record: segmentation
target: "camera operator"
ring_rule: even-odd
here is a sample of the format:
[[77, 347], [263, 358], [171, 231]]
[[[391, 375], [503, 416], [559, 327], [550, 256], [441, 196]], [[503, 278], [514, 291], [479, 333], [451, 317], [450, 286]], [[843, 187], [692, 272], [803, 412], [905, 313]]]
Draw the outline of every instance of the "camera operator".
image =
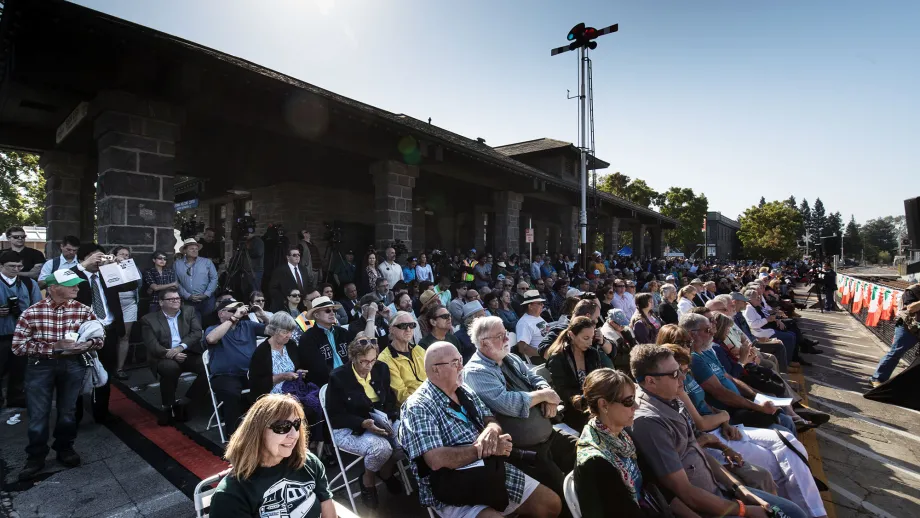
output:
[[313, 274], [314, 280], [322, 278], [322, 258], [316, 245], [312, 241], [310, 232], [306, 230], [301, 230], [299, 242], [297, 246], [301, 252], [300, 265]]
[[562, 500], [548, 488], [522, 472], [506, 459], [512, 452], [511, 436], [504, 432], [496, 419], [475, 393], [462, 385], [462, 356], [451, 343], [437, 342], [429, 347], [424, 358], [427, 378], [403, 405], [399, 438], [411, 462], [410, 466], [419, 483], [419, 500], [422, 505], [435, 508], [439, 516], [451, 518], [516, 514], [523, 517], [556, 517], [562, 510]]
[[[207, 328], [204, 333], [206, 345], [210, 352], [209, 367], [211, 378], [211, 385], [217, 399], [222, 403], [222, 413], [226, 423], [226, 433], [228, 437], [233, 434], [245, 410], [241, 391], [249, 387], [248, 372], [252, 356], [255, 351], [257, 335], [265, 335], [265, 324], [261, 322], [253, 322], [248, 318], [249, 308], [240, 301], [226, 300], [217, 305], [217, 314], [221, 324]], [[256, 306], [257, 313], [263, 313], [260, 307]]]
[[555, 430], [551, 421], [556, 415], [561, 398], [542, 377], [530, 371], [526, 364], [517, 355], [511, 354], [507, 335], [500, 317], [483, 317], [473, 322], [470, 331], [471, 339], [478, 349], [463, 368], [464, 381], [495, 415], [504, 432], [512, 436], [516, 448], [536, 452], [532, 462], [510, 459], [509, 462], [551, 489], [563, 499], [563, 482], [566, 474], [574, 469], [577, 437]]
[[[42, 300], [37, 281], [19, 274], [23, 269], [22, 257], [18, 252], [11, 250], [0, 251], [0, 312], [0, 385], [3, 377], [8, 373], [7, 407], [26, 407], [26, 401], [23, 383], [27, 360], [26, 356], [17, 356], [12, 353], [12, 341], [17, 322], [21, 314], [32, 305]], [[2, 386], [0, 386], [0, 407], [3, 406]]]
[[217, 266], [221, 265], [223, 248], [221, 241], [216, 239], [215, 229], [209, 227], [204, 230], [201, 242], [201, 248], [198, 256], [209, 259]]
[[825, 304], [825, 311], [837, 311], [837, 306], [835, 300], [835, 293], [837, 289], [836, 277], [836, 273], [833, 269], [832, 265], [828, 260], [824, 264], [823, 274], [822, 278], [825, 297], [824, 306]]

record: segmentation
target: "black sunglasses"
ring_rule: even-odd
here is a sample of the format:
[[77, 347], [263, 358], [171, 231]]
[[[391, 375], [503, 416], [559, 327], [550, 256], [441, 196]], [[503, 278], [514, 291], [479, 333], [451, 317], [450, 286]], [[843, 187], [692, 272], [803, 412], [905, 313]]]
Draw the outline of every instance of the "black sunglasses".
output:
[[436, 319], [450, 320], [451, 316], [449, 313], [444, 313], [446, 314], [443, 314], [435, 316]]
[[377, 338], [369, 338], [371, 339], [364, 338], [360, 338], [355, 341], [361, 346], [366, 346], [369, 344], [375, 345], [375, 347], [378, 343]]
[[402, 323], [396, 324], [393, 326], [401, 330], [414, 329], [416, 328], [416, 323], [414, 322], [405, 322], [407, 323]]
[[299, 417], [293, 421], [285, 420], [278, 421], [268, 426], [275, 434], [284, 435], [290, 432], [291, 428], [293, 428], [299, 432], [301, 427], [302, 421]]
[[621, 401], [615, 401], [618, 403], [627, 408], [629, 408], [633, 407], [636, 403], [635, 397], [636, 396], [632, 395], [625, 398]]
[[658, 377], [669, 377], [675, 379], [679, 378], [681, 373], [680, 368], [672, 372], [662, 373], [649, 373], [645, 376]]

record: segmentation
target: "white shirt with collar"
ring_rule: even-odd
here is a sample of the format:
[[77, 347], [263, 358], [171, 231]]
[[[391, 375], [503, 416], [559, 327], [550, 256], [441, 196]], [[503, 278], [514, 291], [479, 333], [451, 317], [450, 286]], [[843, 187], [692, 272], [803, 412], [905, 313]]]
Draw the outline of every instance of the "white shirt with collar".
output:
[[0, 277], [2, 277], [3, 281], [9, 286], [13, 286], [19, 278], [15, 277], [8, 277], [4, 274], [0, 273]]
[[[287, 264], [295, 281], [297, 280], [299, 272], [299, 264], [291, 264], [289, 261]], [[306, 281], [303, 279], [303, 275], [300, 275], [301, 281], [303, 284]], [[302, 293], [301, 296], [306, 296], [306, 293]], [[304, 287], [303, 289], [305, 289], [305, 285]]]
[[378, 270], [383, 278], [385, 278], [389, 283], [390, 290], [398, 281], [403, 280], [403, 275], [402, 266], [395, 262], [391, 263], [384, 261], [378, 266]]
[[[105, 309], [106, 315], [104, 319], [100, 318], [99, 320], [102, 322], [103, 326], [110, 326], [114, 321], [113, 315], [104, 292], [102, 277], [100, 272], [90, 272], [85, 269], [81, 263], [76, 267], [85, 274], [86, 277], [91, 289], [94, 289], [93, 276], [97, 277], [96, 280], [95, 286]], [[92, 310], [92, 302], [90, 306]], [[100, 315], [96, 315], [97, 319]]]

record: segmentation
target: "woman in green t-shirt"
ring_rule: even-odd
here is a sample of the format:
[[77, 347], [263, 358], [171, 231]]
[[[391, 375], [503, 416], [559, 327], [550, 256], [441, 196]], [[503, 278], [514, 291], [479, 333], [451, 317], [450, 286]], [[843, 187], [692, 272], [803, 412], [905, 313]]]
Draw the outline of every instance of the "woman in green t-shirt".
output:
[[307, 451], [307, 423], [300, 403], [290, 395], [268, 394], [259, 399], [248, 411], [245, 418], [232, 436], [224, 456], [234, 468], [220, 483], [211, 501], [210, 515], [222, 518], [262, 517], [275, 516], [281, 511], [287, 515], [308, 518], [336, 518], [336, 513], [323, 465], [319, 459]]

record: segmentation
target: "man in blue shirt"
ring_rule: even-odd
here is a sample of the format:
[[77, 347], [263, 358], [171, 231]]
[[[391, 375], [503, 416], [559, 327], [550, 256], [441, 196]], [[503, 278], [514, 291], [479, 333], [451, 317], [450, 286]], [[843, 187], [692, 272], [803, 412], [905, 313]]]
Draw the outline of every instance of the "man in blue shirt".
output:
[[[23, 386], [27, 360], [26, 356], [15, 356], [12, 351], [13, 336], [19, 316], [32, 305], [42, 300], [37, 281], [19, 274], [23, 269], [24, 263], [20, 254], [13, 250], [0, 251], [0, 383], [4, 374], [9, 373], [7, 395], [9, 407], [26, 407], [26, 397]], [[3, 396], [0, 390], [0, 407], [3, 407]]]
[[202, 322], [206, 315], [210, 314], [214, 306], [214, 295], [217, 288], [218, 275], [213, 262], [207, 259], [199, 258], [200, 244], [192, 238], [184, 240], [179, 252], [185, 255], [184, 260], [175, 260], [174, 267], [180, 295], [186, 304], [192, 307]]
[[693, 376], [706, 393], [710, 402], [714, 407], [728, 410], [732, 417], [731, 423], [763, 428], [775, 426], [777, 421], [791, 433], [796, 436], [796, 427], [792, 419], [777, 408], [769, 401], [759, 404], [753, 402], [756, 392], [744, 383], [726, 374], [712, 348], [713, 327], [709, 319], [701, 315], [689, 313], [681, 318], [680, 326], [689, 332], [693, 340], [691, 366]]
[[256, 336], [264, 334], [265, 324], [254, 322], [248, 319], [248, 307], [241, 302], [229, 300], [220, 303], [217, 309], [217, 314], [221, 324], [206, 328], [205, 337], [210, 356], [209, 367], [211, 378], [211, 385], [217, 399], [223, 403], [222, 410], [228, 436], [234, 432], [244, 411], [241, 391], [249, 387], [248, 372], [252, 356], [256, 348]]

